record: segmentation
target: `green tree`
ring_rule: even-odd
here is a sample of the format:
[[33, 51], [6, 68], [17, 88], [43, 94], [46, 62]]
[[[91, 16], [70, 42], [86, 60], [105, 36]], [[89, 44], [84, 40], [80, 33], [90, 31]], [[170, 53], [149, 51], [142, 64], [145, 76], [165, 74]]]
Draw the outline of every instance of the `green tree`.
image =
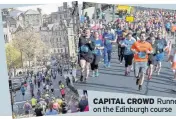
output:
[[14, 47], [11, 43], [7, 43], [9, 44], [6, 44], [5, 48], [6, 52], [6, 60], [8, 69], [21, 67], [20, 57], [21, 57], [20, 51]]
[[32, 60], [33, 62], [35, 58], [39, 58], [43, 57], [44, 53], [43, 52], [44, 49], [46, 49], [46, 45], [41, 41], [40, 33], [36, 31], [36, 30], [31, 27], [26, 27], [28, 28], [22, 28], [18, 30], [14, 33], [13, 43], [14, 47], [18, 48], [21, 53], [21, 59], [22, 63], [24, 59], [24, 61], [29, 61], [29, 68]]

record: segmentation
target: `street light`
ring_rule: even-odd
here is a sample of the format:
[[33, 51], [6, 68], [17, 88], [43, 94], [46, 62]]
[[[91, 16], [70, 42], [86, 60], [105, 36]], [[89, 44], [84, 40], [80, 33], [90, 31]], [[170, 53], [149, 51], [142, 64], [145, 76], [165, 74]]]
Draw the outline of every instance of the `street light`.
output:
[[11, 100], [12, 111], [13, 113], [13, 104], [12, 91], [12, 80], [9, 79], [9, 87]]

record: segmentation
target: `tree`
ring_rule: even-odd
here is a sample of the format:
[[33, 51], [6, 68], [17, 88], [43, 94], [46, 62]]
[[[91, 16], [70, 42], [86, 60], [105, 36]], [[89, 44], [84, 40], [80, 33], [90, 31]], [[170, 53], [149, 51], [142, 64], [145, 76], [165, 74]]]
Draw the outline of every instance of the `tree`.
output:
[[35, 58], [39, 58], [43, 57], [44, 54], [43, 51], [46, 47], [44, 43], [41, 40], [40, 33], [36, 31], [36, 30], [31, 27], [27, 27], [27, 28], [20, 29], [15, 32], [14, 35], [13, 43], [14, 47], [18, 48], [21, 53], [21, 59], [22, 63], [24, 61], [22, 60], [29, 61], [29, 68], [31, 65], [31, 61], [34, 61]]
[[5, 48], [6, 52], [6, 60], [8, 69], [20, 67], [21, 66], [20, 61], [20, 59], [21, 55], [19, 50], [14, 47], [11, 43], [7, 43], [9, 44], [6, 44]]

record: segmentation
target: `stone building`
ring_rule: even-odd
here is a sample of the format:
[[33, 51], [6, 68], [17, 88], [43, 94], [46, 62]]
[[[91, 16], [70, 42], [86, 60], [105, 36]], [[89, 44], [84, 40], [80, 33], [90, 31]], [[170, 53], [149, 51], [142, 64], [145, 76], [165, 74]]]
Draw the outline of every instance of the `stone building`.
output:
[[37, 11], [30, 9], [25, 12], [24, 13], [24, 26], [26, 27], [30, 25], [34, 27], [35, 28], [37, 29], [35, 30], [39, 30], [39, 29], [42, 24], [42, 16], [41, 11], [39, 8]]

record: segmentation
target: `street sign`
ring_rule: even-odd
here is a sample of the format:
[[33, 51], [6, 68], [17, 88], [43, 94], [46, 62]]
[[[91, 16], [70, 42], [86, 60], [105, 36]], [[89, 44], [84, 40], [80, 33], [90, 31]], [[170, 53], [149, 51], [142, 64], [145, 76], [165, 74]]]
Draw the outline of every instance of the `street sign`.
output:
[[127, 16], [126, 18], [126, 22], [133, 22], [134, 21], [134, 17], [132, 16]]

